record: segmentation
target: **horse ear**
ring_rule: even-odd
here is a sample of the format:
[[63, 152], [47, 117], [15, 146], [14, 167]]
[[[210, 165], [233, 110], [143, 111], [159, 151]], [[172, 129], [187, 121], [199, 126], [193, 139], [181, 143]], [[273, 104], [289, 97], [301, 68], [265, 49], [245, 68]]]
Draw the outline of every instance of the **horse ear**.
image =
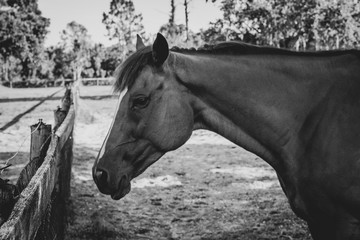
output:
[[152, 49], [152, 55], [154, 62], [157, 66], [161, 66], [165, 61], [167, 58], [169, 54], [169, 47], [167, 42], [165, 38], [162, 34], [158, 33], [156, 38], [153, 44]]
[[145, 46], [142, 39], [138, 33], [137, 35], [136, 50], [138, 50], [145, 47]]

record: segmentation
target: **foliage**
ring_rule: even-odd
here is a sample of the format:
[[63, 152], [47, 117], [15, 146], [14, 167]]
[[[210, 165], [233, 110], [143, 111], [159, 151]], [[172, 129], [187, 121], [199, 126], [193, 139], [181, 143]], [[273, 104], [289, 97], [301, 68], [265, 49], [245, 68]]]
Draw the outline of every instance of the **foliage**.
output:
[[[112, 0], [108, 12], [103, 14], [103, 23], [107, 30], [109, 38], [117, 42], [112, 46], [106, 47], [101, 44], [93, 44], [86, 28], [82, 25], [73, 21], [68, 24], [62, 33], [61, 44], [46, 49], [43, 45], [49, 23], [49, 19], [42, 17], [37, 4], [37, 0], [0, 0], [0, 80], [8, 82], [26, 80], [41, 81], [61, 78], [100, 77], [110, 77], [118, 65], [130, 54], [135, 50], [136, 33], [140, 35], [146, 44], [150, 42], [144, 30], [142, 15], [136, 13], [132, 0]], [[192, 19], [188, 7], [190, 0], [170, 0], [169, 20], [161, 26], [159, 30], [167, 39], [170, 46], [187, 47], [199, 47], [203, 42], [212, 43], [219, 41], [240, 40], [250, 43], [303, 50], [350, 48], [358, 47], [360, 39], [360, 5], [357, 0], [205, 0], [209, 2], [217, 2], [223, 14], [222, 18], [212, 22], [208, 28], [195, 33], [186, 27], [187, 22]], [[185, 4], [185, 24], [175, 23], [175, 9], [180, 4]]]
[[36, 62], [38, 62], [42, 51], [42, 47], [44, 39], [47, 33], [47, 29], [50, 23], [49, 19], [42, 17], [37, 4], [37, 0], [2, 0], [0, 3], [0, 53], [3, 66], [3, 77], [5, 81], [11, 80], [9, 73], [11, 70], [10, 56], [18, 59], [21, 63], [22, 71], [21, 69], [21, 74], [24, 78], [35, 75]]
[[122, 50], [121, 46], [117, 45], [115, 45], [108, 47], [105, 51], [105, 56], [102, 62], [101, 63], [101, 67], [105, 72], [106, 70], [106, 76], [112, 76], [112, 75], [116, 68], [121, 62], [121, 60], [119, 57], [119, 52], [123, 51]]
[[[105, 73], [102, 69], [101, 66], [102, 62], [105, 58], [105, 51], [106, 51], [105, 47], [101, 44], [95, 44], [93, 48], [90, 49], [90, 69], [94, 70], [93, 71], [93, 73], [91, 77], [95, 76], [96, 77], [105, 77]], [[90, 75], [92, 74], [87, 74]]]
[[[171, 6], [169, 22], [165, 24], [160, 27], [159, 32], [164, 35], [168, 42], [170, 46], [185, 47], [185, 48], [194, 47], [199, 47], [203, 42], [199, 33], [195, 33], [187, 29], [186, 24], [177, 24], [175, 22], [175, 12], [176, 8], [175, 1], [171, 0], [170, 4]], [[188, 12], [187, 5], [190, 1], [188, 0], [184, 0], [185, 10], [186, 22], [187, 24], [188, 18]]]
[[51, 47], [47, 50], [52, 53], [52, 55], [51, 59], [52, 59], [54, 63], [53, 74], [56, 79], [61, 78], [72, 78], [73, 75], [72, 72], [70, 64], [71, 64], [71, 60], [68, 55], [65, 51], [63, 47], [59, 46], [61, 47], [55, 47], [57, 48]]
[[186, 30], [186, 26], [183, 24], [175, 24], [167, 23], [169, 24], [162, 25], [159, 30], [160, 33], [164, 35], [168, 42], [170, 46], [174, 46], [186, 48], [195, 47], [199, 47], [203, 42], [199, 33], [194, 33], [193, 31], [189, 30], [187, 34]]
[[73, 70], [73, 79], [77, 79], [81, 78], [82, 71], [90, 65], [89, 58], [90, 53], [91, 43], [90, 37], [86, 28], [82, 25], [74, 21], [68, 23], [65, 30], [63, 30], [61, 37], [63, 41], [63, 46], [65, 51], [68, 55], [70, 62], [71, 69]]
[[355, 1], [339, 0], [272, 0], [227, 0], [221, 2], [221, 9], [223, 12], [223, 19], [219, 19], [215, 22], [211, 24], [210, 28], [201, 32], [205, 41], [209, 42], [229, 40], [240, 40], [251, 43], [262, 45], [270, 45], [278, 47], [301, 49], [328, 49], [344, 47], [349, 48], [359, 43], [359, 38], [360, 26], [359, 22], [360, 14], [359, 4]]
[[52, 47], [41, 52], [40, 57], [41, 60], [39, 65], [37, 68], [37, 75], [39, 79], [47, 79], [52, 80], [54, 79], [54, 75], [53, 70], [55, 66], [54, 57], [54, 55], [52, 51]]
[[141, 14], [136, 14], [134, 5], [132, 0], [112, 0], [110, 4], [110, 9], [108, 13], [103, 13], [103, 23], [105, 24], [110, 40], [114, 39], [118, 41], [119, 46], [125, 50], [121, 56], [118, 57], [123, 58], [131, 52], [135, 50], [136, 33], [146, 39], [145, 34], [144, 27], [142, 23], [143, 18]]

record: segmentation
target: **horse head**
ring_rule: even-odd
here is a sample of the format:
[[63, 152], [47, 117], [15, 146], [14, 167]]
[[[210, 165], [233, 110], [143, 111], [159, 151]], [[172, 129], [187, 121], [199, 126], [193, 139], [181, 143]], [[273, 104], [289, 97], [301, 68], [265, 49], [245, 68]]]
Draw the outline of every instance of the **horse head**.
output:
[[130, 181], [144, 171], [164, 154], [179, 147], [187, 141], [191, 135], [194, 125], [193, 110], [191, 106], [191, 102], [187, 96], [189, 94], [186, 88], [178, 82], [169, 62], [171, 54], [166, 39], [159, 33], [152, 46], [145, 47], [140, 37], [136, 43], [137, 51], [126, 60], [117, 70], [115, 88], [120, 94], [116, 112], [112, 124], [95, 162], [93, 168], [93, 178], [101, 192], [108, 195], [117, 200], [125, 196], [131, 189]]

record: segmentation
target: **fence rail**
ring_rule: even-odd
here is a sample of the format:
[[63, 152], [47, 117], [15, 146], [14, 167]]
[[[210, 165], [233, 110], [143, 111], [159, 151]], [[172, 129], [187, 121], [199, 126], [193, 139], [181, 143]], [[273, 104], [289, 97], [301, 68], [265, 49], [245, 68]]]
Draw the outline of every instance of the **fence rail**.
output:
[[[72, 83], [75, 81], [72, 79], [57, 79], [55, 80], [38, 80], [40, 81], [32, 80], [28, 80], [9, 82], [4, 82], [3, 85], [5, 86], [17, 88], [38, 87], [54, 87], [63, 86], [70, 83]], [[80, 79], [81, 83], [86, 86], [89, 85], [89, 86], [110, 85], [113, 83], [113, 78], [109, 77], [105, 78], [84, 78]]]
[[[75, 118], [75, 106], [70, 102], [77, 97], [71, 97], [70, 89], [68, 89], [62, 102], [63, 104], [62, 108], [55, 111], [55, 123], [58, 123], [51, 135], [51, 141], [49, 145], [45, 156], [41, 165], [26, 186], [21, 192], [8, 220], [0, 227], [0, 240], [20, 239], [22, 240], [35, 239], [44, 239], [48, 240], [57, 239], [63, 239], [65, 223], [66, 202], [70, 195], [70, 178], [71, 174], [73, 139], [72, 137]], [[23, 171], [26, 175], [28, 171]], [[31, 164], [31, 158], [29, 164]]]

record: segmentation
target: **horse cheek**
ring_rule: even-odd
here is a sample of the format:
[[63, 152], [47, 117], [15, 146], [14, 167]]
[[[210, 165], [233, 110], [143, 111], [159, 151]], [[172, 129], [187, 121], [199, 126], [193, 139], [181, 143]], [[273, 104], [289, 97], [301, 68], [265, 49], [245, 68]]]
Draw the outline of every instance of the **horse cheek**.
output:
[[155, 126], [151, 131], [149, 138], [157, 147], [163, 151], [169, 151], [174, 150], [178, 148], [186, 142], [190, 137], [192, 133], [194, 123], [193, 120], [193, 112], [190, 106], [182, 104], [181, 105], [181, 101], [176, 101], [176, 104], [172, 104], [171, 107], [159, 108], [158, 107], [156, 115], [159, 118], [153, 119], [151, 126]]

